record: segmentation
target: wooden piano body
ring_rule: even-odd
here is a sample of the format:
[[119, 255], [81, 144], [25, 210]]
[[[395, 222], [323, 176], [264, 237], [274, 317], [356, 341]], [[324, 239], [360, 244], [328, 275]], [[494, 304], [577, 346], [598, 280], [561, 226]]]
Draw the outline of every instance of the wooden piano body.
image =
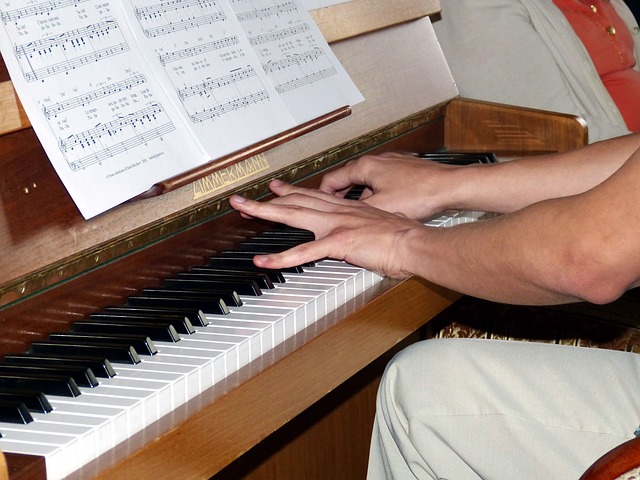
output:
[[[300, 136], [280, 139], [272, 148], [220, 171], [193, 174], [187, 183], [164, 194], [131, 202], [88, 221], [83, 220], [50, 165], [14, 93], [6, 71], [0, 73], [0, 200], [0, 318], [3, 334], [0, 338], [0, 355], [25, 350], [30, 343], [108, 305], [114, 305], [144, 287], [158, 285], [163, 277], [200, 263], [215, 251], [230, 247], [268, 225], [242, 219], [227, 207], [231, 192], [259, 198], [267, 194], [267, 182], [275, 176], [310, 186], [317, 185], [322, 172], [364, 152], [458, 150], [490, 150], [508, 155], [570, 149], [586, 143], [586, 129], [579, 118], [460, 99], [428, 19], [441, 8], [437, 0], [355, 0], [311, 12], [365, 99], [349, 116]], [[387, 280], [351, 301], [80, 470], [69, 478], [125, 479], [130, 478], [178, 479], [215, 478], [363, 478], [377, 377], [393, 349], [412, 339], [425, 323], [457, 299], [458, 294], [416, 279], [400, 282]], [[43, 460], [6, 453], [9, 479], [45, 478]]]

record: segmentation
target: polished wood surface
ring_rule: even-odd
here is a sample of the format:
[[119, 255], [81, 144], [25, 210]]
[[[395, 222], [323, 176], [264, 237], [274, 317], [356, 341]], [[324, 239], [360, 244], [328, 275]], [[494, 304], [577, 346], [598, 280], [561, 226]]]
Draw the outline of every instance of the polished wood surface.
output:
[[580, 480], [630, 480], [637, 479], [640, 474], [640, 437], [635, 437], [610, 451], [595, 462], [580, 478]]
[[8, 480], [9, 476], [5, 457], [0, 451], [0, 480]]
[[[588, 129], [582, 117], [566, 114], [555, 114], [551, 115], [547, 112], [538, 110], [467, 99], [456, 99], [448, 104], [446, 110], [445, 143], [450, 150], [482, 151], [488, 145], [492, 145], [493, 151], [499, 154], [510, 155], [537, 154], [570, 150], [588, 144]], [[467, 127], [473, 124], [473, 128]]]

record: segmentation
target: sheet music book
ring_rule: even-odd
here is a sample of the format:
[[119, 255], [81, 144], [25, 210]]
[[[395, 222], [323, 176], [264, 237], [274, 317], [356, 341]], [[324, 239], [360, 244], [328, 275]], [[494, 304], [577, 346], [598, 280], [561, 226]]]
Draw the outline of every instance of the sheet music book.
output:
[[89, 219], [146, 191], [156, 183], [175, 176], [342, 107], [358, 103], [364, 99], [334, 55], [300, 0], [2, 0], [0, 7], [0, 49], [21, 102], [49, 158], [84, 218]]

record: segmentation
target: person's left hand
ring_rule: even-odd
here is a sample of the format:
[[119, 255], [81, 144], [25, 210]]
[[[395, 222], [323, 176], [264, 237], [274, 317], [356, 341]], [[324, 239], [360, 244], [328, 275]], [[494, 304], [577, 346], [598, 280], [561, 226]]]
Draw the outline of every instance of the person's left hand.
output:
[[409, 233], [427, 229], [423, 225], [402, 215], [383, 211], [360, 201], [344, 199], [324, 192], [292, 186], [275, 179], [269, 187], [279, 196], [269, 201], [259, 202], [235, 195], [230, 198], [231, 206], [247, 218], [256, 217], [312, 231], [316, 240], [299, 245], [281, 253], [255, 256], [254, 263], [261, 268], [284, 268], [324, 258], [331, 258], [345, 261], [394, 278], [406, 278], [412, 274], [409, 269], [412, 259], [406, 242]]

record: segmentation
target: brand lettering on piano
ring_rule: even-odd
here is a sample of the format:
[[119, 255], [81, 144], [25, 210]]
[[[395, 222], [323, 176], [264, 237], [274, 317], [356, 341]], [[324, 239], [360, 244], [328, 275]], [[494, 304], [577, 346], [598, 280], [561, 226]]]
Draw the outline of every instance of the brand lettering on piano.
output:
[[265, 156], [260, 154], [250, 158], [204, 177], [193, 182], [193, 198], [196, 200], [204, 196], [232, 185], [252, 176], [268, 170], [270, 166]]

